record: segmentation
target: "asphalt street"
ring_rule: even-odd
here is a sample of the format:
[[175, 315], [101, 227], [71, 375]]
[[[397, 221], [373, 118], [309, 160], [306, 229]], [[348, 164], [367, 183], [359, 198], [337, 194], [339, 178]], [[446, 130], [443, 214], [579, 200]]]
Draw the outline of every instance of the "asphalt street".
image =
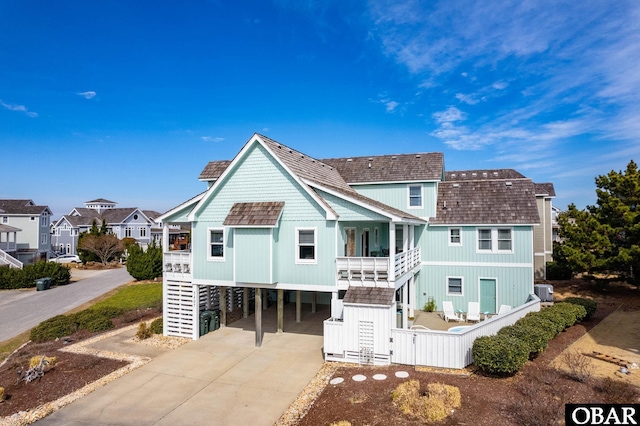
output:
[[41, 322], [56, 315], [62, 314], [109, 291], [134, 280], [124, 267], [110, 270], [94, 271], [72, 270], [72, 280], [79, 280], [73, 281], [68, 285], [56, 287], [44, 291], [28, 290], [0, 290], [0, 342], [7, 340], [37, 325]]

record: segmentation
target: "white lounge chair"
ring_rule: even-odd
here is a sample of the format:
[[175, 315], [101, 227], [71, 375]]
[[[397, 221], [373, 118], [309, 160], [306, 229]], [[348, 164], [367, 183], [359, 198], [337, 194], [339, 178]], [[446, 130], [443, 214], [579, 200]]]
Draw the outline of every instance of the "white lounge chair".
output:
[[510, 311], [512, 307], [509, 305], [501, 305], [497, 314], [498, 315], [500, 315]]
[[469, 321], [473, 321], [478, 322], [481, 320], [480, 311], [480, 306], [479, 302], [469, 302], [468, 304], [468, 308], [466, 316], [466, 320]]
[[464, 321], [462, 317], [459, 315], [455, 313], [452, 302], [450, 301], [443, 301], [443, 311], [442, 316], [445, 321], [449, 322], [450, 320], [454, 320], [460, 322]]

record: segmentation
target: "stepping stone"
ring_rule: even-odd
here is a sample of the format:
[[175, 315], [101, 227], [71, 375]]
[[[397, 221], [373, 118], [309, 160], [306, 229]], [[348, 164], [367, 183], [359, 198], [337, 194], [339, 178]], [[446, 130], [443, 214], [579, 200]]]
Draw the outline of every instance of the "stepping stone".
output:
[[333, 378], [329, 383], [332, 385], [336, 385], [341, 383], [344, 382], [344, 379], [340, 377], [336, 377], [338, 378]]
[[395, 374], [396, 377], [399, 378], [405, 378], [409, 377], [409, 373], [405, 371], [397, 371]]
[[388, 377], [386, 375], [382, 374], [377, 374], [373, 376], [373, 379], [376, 380], [384, 380]]
[[359, 382], [361, 382], [366, 380], [366, 376], [362, 375], [356, 375], [352, 377], [352, 380]]

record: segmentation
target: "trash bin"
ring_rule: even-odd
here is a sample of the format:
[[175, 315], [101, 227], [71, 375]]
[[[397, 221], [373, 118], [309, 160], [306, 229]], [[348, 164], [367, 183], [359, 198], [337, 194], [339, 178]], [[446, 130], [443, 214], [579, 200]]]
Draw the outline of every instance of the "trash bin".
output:
[[211, 311], [206, 311], [206, 310], [200, 312], [200, 319], [199, 323], [200, 327], [200, 336], [202, 336], [210, 332]]
[[214, 331], [220, 328], [220, 316], [219, 311], [215, 310], [216, 311], [209, 311], [213, 314], [212, 315], [210, 326], [210, 331]]
[[47, 290], [50, 288], [51, 278], [45, 277], [47, 278], [42, 278], [35, 280], [36, 286], [37, 291], [42, 291]]

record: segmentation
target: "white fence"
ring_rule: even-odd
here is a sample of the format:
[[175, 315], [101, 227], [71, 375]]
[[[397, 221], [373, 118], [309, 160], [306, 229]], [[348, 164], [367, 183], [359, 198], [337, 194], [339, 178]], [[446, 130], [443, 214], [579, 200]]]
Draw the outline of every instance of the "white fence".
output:
[[24, 264], [20, 261], [16, 259], [4, 251], [0, 249], [0, 265], [8, 265], [11, 267], [15, 268], [22, 269], [23, 265]]
[[[472, 352], [473, 343], [477, 337], [495, 335], [501, 328], [513, 324], [528, 313], [540, 310], [540, 300], [532, 293], [528, 302], [502, 315], [498, 315], [458, 332], [415, 329], [391, 329], [391, 363], [446, 368], [461, 369], [473, 363]], [[358, 363], [357, 357], [349, 356], [346, 350], [349, 346], [348, 341], [357, 341], [358, 336], [345, 334], [349, 327], [344, 327], [343, 322], [332, 318], [324, 321], [324, 342], [325, 360], [330, 361], [336, 361]]]
[[192, 268], [191, 261], [191, 253], [188, 251], [170, 251], [163, 253], [163, 272], [166, 279], [181, 281], [191, 281], [191, 272]]

